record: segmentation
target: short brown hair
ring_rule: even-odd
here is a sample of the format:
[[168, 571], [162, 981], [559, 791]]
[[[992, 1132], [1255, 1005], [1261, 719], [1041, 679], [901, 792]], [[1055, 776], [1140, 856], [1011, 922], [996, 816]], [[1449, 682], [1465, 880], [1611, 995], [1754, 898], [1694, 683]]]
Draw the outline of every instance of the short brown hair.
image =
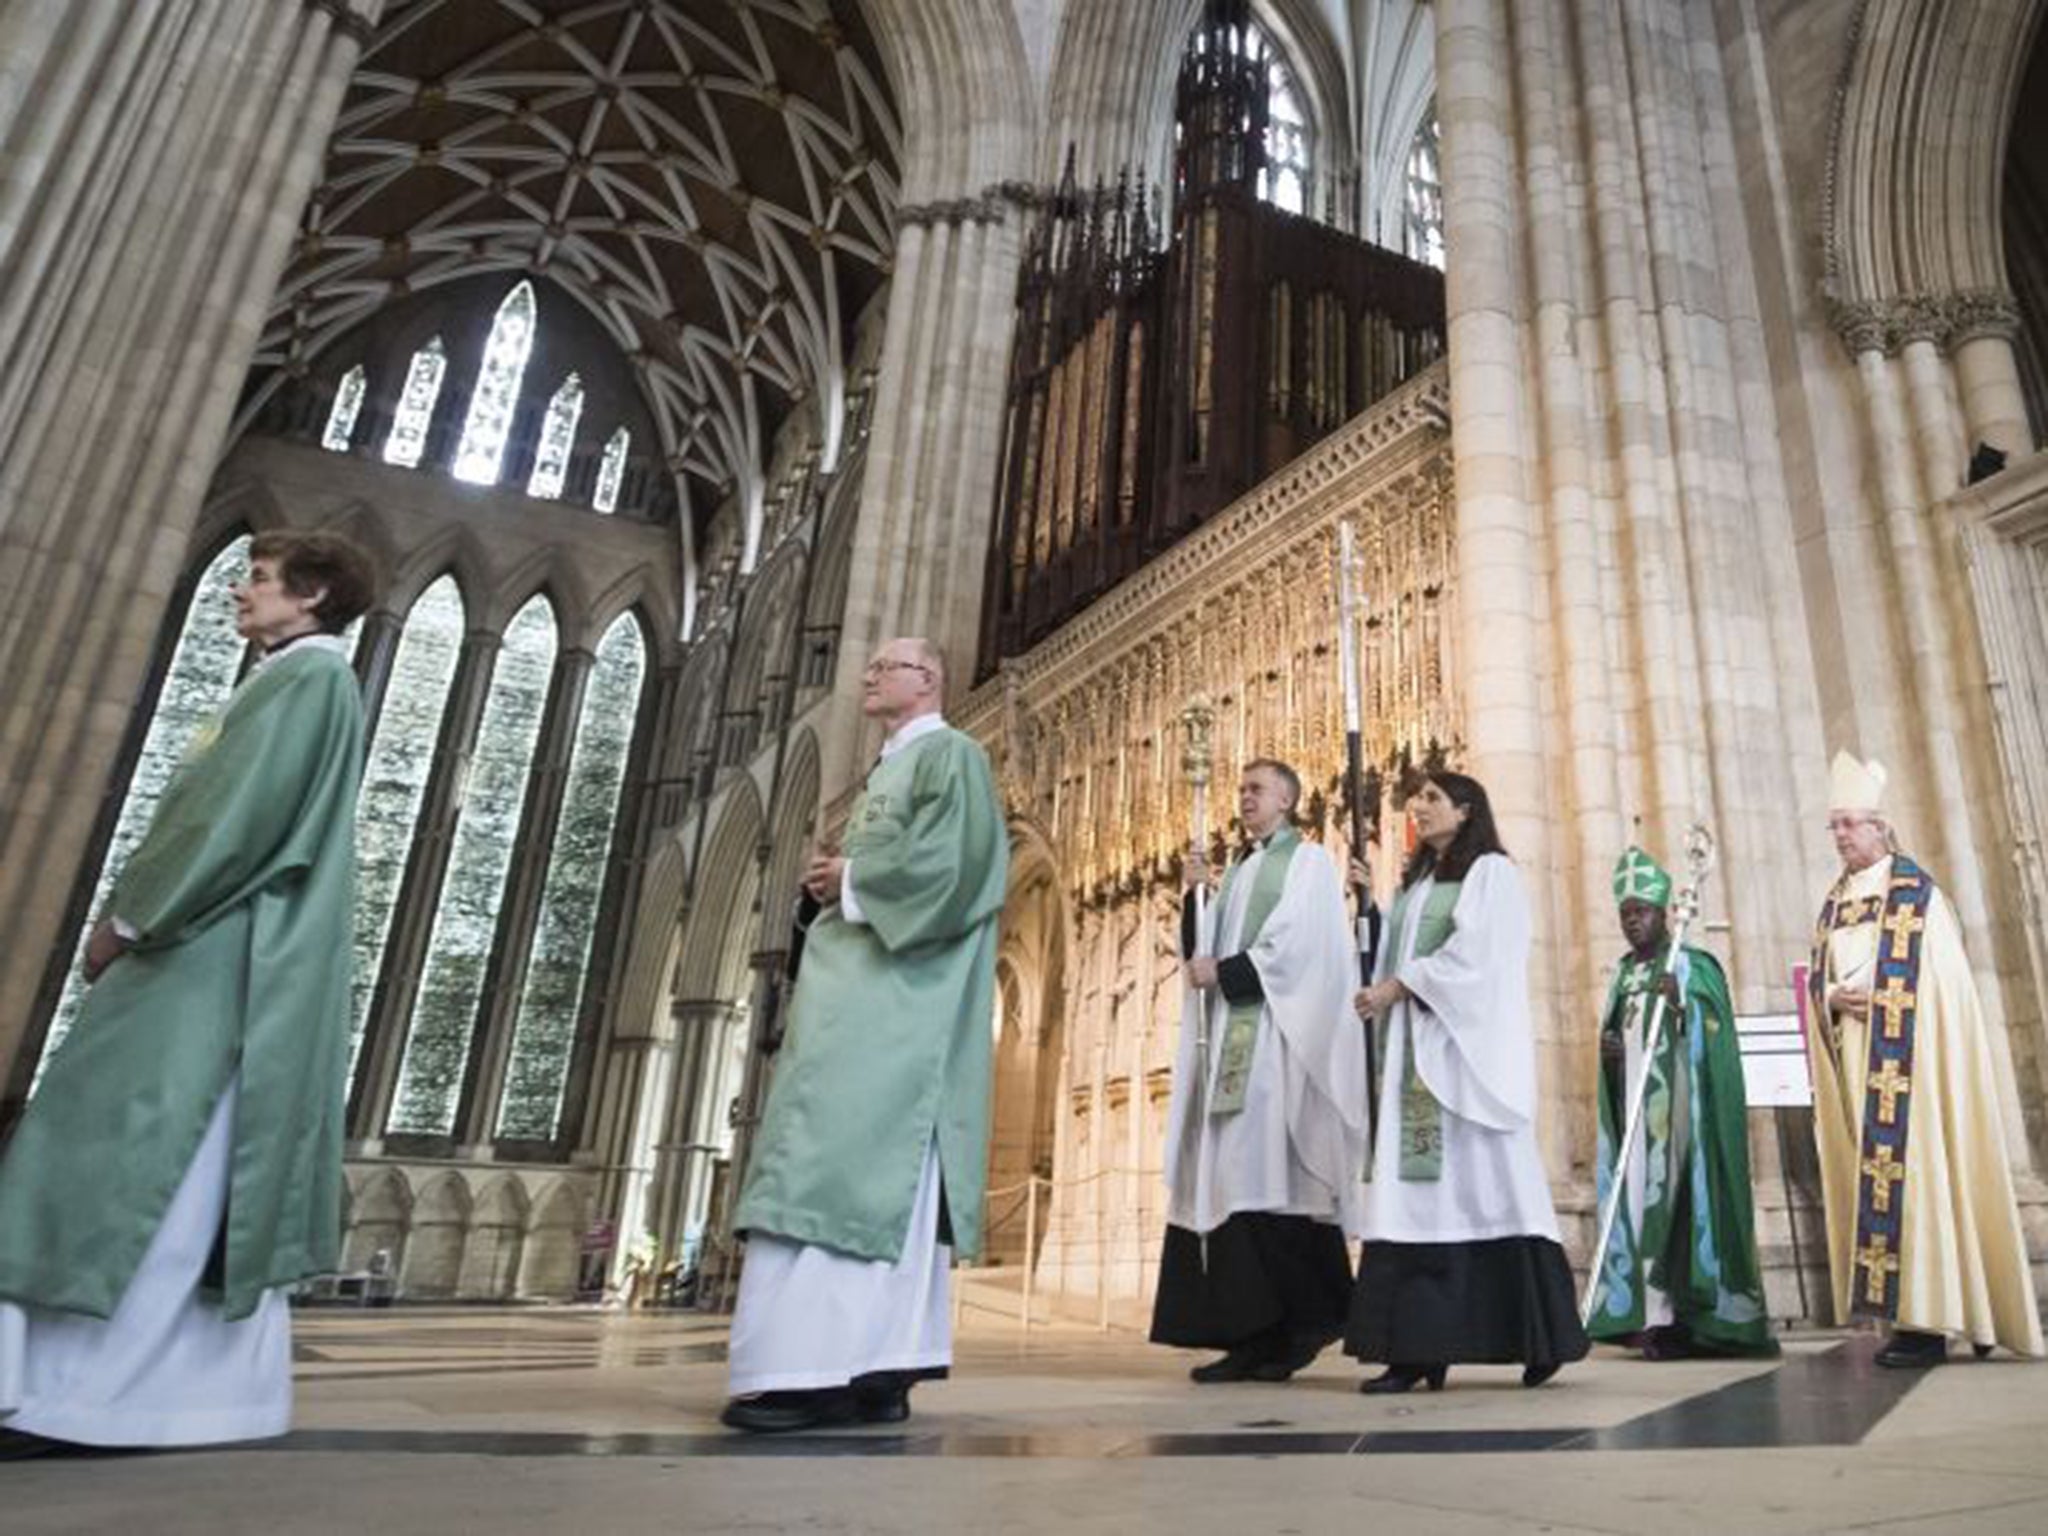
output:
[[1277, 777], [1287, 789], [1291, 797], [1288, 814], [1290, 818], [1301, 809], [1303, 786], [1299, 773], [1288, 764], [1276, 758], [1259, 757], [1245, 763], [1242, 772], [1248, 773], [1254, 770], [1265, 770]]
[[281, 581], [290, 593], [303, 598], [324, 589], [324, 596], [314, 611], [323, 631], [339, 635], [371, 606], [376, 597], [376, 578], [372, 560], [360, 546], [338, 533], [273, 531], [257, 535], [252, 541], [248, 558], [276, 560]]

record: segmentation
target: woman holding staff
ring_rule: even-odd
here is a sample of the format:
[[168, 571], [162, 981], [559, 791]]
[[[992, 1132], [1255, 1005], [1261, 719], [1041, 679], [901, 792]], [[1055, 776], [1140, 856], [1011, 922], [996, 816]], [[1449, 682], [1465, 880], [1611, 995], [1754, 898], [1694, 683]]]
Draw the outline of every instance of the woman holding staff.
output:
[[1538, 1386], [1588, 1349], [1534, 1131], [1537, 1074], [1526, 980], [1531, 921], [1521, 876], [1500, 843], [1485, 790], [1466, 775], [1437, 770], [1406, 803], [1418, 840], [1387, 920], [1374, 981], [1354, 999], [1358, 1014], [1379, 1031], [1380, 1097], [1367, 1186], [1362, 1255], [1345, 1338], [1347, 1353], [1387, 1368], [1361, 1385], [1366, 1393], [1406, 1392], [1421, 1381], [1440, 1389], [1452, 1363], [1520, 1363], [1524, 1386]]

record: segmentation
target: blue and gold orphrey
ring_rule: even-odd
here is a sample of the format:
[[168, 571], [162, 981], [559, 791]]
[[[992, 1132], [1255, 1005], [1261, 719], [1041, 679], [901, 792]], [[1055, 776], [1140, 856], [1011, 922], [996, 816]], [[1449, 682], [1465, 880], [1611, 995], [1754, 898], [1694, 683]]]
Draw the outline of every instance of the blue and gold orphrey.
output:
[[1868, 1042], [1851, 1293], [1851, 1313], [1894, 1321], [1898, 1312], [1907, 1152], [1922, 946], [1934, 882], [1912, 859], [1898, 854], [1884, 895], [1843, 903], [1831, 894], [1820, 915], [1809, 979], [1815, 1020], [1827, 1020], [1825, 946], [1829, 933], [1875, 921], [1881, 925]]

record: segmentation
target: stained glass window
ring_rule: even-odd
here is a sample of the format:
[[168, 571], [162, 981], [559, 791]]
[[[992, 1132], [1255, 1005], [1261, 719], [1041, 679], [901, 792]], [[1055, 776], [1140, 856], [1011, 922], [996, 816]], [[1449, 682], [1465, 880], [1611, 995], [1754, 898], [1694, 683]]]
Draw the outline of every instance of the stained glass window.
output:
[[597, 476], [593, 502], [594, 509], [602, 513], [610, 513], [616, 510], [630, 446], [630, 431], [622, 425], [615, 430], [605, 447]]
[[452, 1132], [471, 1039], [477, 1024], [482, 990], [544, 710], [557, 643], [554, 615], [545, 598], [536, 596], [520, 612], [505, 632], [467, 773], [456, 830], [411, 1020], [389, 1131], [404, 1134], [446, 1135]]
[[322, 436], [322, 447], [331, 451], [344, 452], [349, 449], [366, 390], [366, 374], [363, 366], [357, 365], [344, 374], [337, 388]]
[[542, 499], [558, 499], [561, 494], [584, 401], [584, 390], [578, 374], [571, 372], [550, 400], [541, 432], [534, 465], [527, 488], [528, 495]]
[[[205, 568], [196, 586], [104, 860], [85, 929], [78, 937], [75, 958], [81, 959], [92, 922], [100, 916], [112, 886], [145, 833], [171, 777], [201, 726], [227, 703], [241, 666], [246, 646], [236, 631], [230, 585], [246, 570], [249, 539], [245, 535], [229, 543]], [[71, 1028], [86, 989], [75, 963], [45, 1040], [45, 1062]]]
[[453, 465], [455, 478], [478, 484], [495, 484], [519, 399], [521, 383], [534, 338], [537, 305], [531, 282], [521, 281], [502, 300], [490, 329]]
[[423, 454], [429, 429], [445, 376], [447, 363], [443, 342], [437, 335], [412, 356], [400, 402], [382, 455], [386, 462], [406, 467], [416, 467]]
[[1268, 61], [1270, 88], [1268, 125], [1266, 131], [1266, 165], [1259, 176], [1259, 196], [1288, 212], [1306, 213], [1310, 172], [1309, 138], [1307, 120], [1294, 80], [1278, 49], [1262, 38], [1260, 44]]
[[1407, 162], [1403, 250], [1410, 257], [1440, 269], [1444, 269], [1443, 207], [1438, 120], [1432, 100], [1412, 143]]
[[454, 578], [445, 575], [428, 587], [413, 605], [398, 646], [362, 782], [357, 820], [358, 892], [353, 922], [355, 960], [350, 1058], [352, 1076], [428, 778], [451, 683], [457, 667], [465, 623], [464, 603]]
[[537, 930], [516, 1020], [497, 1136], [549, 1140], [557, 1134], [566, 1079], [590, 960], [598, 913], [645, 668], [644, 643], [637, 623], [629, 614], [614, 623], [599, 646], [583, 706], [546, 879]]

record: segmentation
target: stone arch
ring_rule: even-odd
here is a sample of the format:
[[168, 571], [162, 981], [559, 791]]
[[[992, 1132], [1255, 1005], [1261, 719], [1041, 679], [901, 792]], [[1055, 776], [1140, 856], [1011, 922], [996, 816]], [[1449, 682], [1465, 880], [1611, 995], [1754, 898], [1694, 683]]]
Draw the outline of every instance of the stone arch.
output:
[[722, 766], [741, 766], [780, 724], [774, 712], [780, 708], [783, 673], [788, 663], [790, 628], [796, 622], [804, 575], [804, 554], [800, 541], [790, 540], [764, 565], [748, 586], [743, 619], [737, 630], [721, 728], [719, 759]]
[[582, 1234], [590, 1223], [589, 1188], [582, 1180], [558, 1176], [533, 1203], [517, 1287], [519, 1294], [535, 1296], [566, 1296], [576, 1294]]
[[507, 1300], [516, 1295], [532, 1202], [519, 1176], [507, 1172], [488, 1185], [477, 1198], [469, 1217], [467, 1240], [463, 1250], [456, 1294], [463, 1299]]
[[863, 5], [894, 93], [903, 130], [901, 204], [976, 194], [1019, 177], [1027, 166], [1035, 123], [1032, 72], [1013, 7], [1005, 0], [898, 0], [889, 4]]
[[1830, 297], [1841, 304], [1898, 303], [1974, 295], [2011, 302], [1998, 213], [2008, 131], [2042, 7], [1997, 0], [1864, 0], [1853, 27], [1848, 59], [1838, 90], [1825, 195], [1825, 285]]
[[400, 1270], [402, 1293], [415, 1300], [448, 1299], [457, 1295], [472, 1208], [472, 1194], [462, 1174], [450, 1169], [429, 1180], [419, 1192], [412, 1209], [411, 1233]]
[[347, 1207], [347, 1222], [340, 1266], [343, 1272], [358, 1273], [369, 1269], [380, 1251], [388, 1255], [388, 1273], [399, 1274], [408, 1245], [414, 1201], [410, 1186], [401, 1170], [386, 1166], [373, 1171], [355, 1187]]
[[[1037, 1255], [1026, 1251], [1025, 1193], [1017, 1188], [1034, 1175], [1042, 1179], [1052, 1175], [1069, 947], [1069, 915], [1052, 850], [1034, 828], [1012, 823], [1012, 857], [999, 946], [994, 1078], [988, 1187], [990, 1191], [988, 1251], [992, 1263], [1034, 1263]], [[1035, 1233], [1042, 1246], [1051, 1191], [1041, 1185], [1027, 1197], [1038, 1200]]]
[[755, 853], [764, 823], [759, 795], [748, 778], [735, 775], [723, 800], [720, 817], [703, 854], [677, 968], [677, 996], [686, 999], [734, 998], [733, 990], [745, 971], [744, 960], [754, 932], [751, 910], [760, 877]]
[[820, 784], [820, 755], [815, 734], [806, 727], [794, 730], [788, 744], [773, 812], [772, 848], [764, 886], [764, 900], [771, 905], [794, 899], [803, 859], [816, 839]]

